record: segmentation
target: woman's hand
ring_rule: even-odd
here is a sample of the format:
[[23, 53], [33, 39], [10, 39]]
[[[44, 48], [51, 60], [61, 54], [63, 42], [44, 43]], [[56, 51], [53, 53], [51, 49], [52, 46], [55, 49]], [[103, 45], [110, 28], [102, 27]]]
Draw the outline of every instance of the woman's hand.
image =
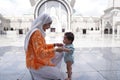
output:
[[54, 43], [54, 46], [61, 47], [64, 45], [61, 43]]

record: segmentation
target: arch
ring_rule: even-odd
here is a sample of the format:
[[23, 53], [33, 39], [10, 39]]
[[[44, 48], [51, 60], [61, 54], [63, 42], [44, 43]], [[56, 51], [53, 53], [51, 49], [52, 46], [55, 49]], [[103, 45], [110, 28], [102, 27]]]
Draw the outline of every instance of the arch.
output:
[[113, 29], [111, 28], [105, 28], [104, 30], [104, 34], [112, 34], [113, 33]]
[[108, 29], [106, 27], [104, 30], [104, 34], [108, 34]]
[[[67, 19], [66, 18], [67, 24], [66, 29], [70, 29], [69, 30], [71, 29], [71, 24], [70, 26], [71, 19], [72, 9], [70, 5], [67, 1], [68, 0], [40, 0], [36, 3], [34, 11], [34, 18], [36, 18], [39, 14], [40, 9], [41, 11], [41, 7], [44, 7], [42, 6], [50, 2], [54, 2], [58, 3], [64, 7], [63, 11], [65, 8], [66, 13]], [[45, 11], [45, 9], [42, 10]], [[49, 9], [48, 7], [47, 9]], [[56, 6], [55, 5], [55, 7], [56, 7]], [[61, 8], [61, 10], [62, 10], [62, 9]]]
[[34, 13], [34, 18], [36, 18], [39, 14], [39, 12], [38, 12], [41, 6], [45, 3], [51, 1], [55, 1], [60, 3], [65, 7], [68, 14], [72, 14], [72, 9], [68, 2], [65, 0], [40, 0], [36, 3], [34, 11], [35, 15]]

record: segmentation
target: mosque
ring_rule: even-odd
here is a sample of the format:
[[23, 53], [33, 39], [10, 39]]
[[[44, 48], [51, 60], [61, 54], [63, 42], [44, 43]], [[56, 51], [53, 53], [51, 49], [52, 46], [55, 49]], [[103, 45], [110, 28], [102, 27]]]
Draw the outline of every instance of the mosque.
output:
[[[33, 14], [28, 14], [24, 15], [21, 17], [17, 16], [19, 17], [4, 17], [4, 22], [2, 17], [1, 19], [1, 15], [0, 17], [0, 31], [9, 30], [18, 31], [22, 34], [26, 33], [31, 27], [30, 28], [31, 23], [34, 19], [35, 18], [43, 12], [43, 11], [47, 13], [52, 17], [53, 21], [53, 22], [50, 29], [49, 28], [48, 32], [62, 32], [69, 31], [76, 32], [82, 34], [106, 34], [119, 35], [120, 33], [120, 0], [109, 0], [108, 4], [108, 8], [105, 10], [104, 11], [104, 15], [101, 15], [101, 17], [85, 17], [80, 14], [75, 14], [74, 7], [74, 3], [75, 5], [76, 0], [30, 0], [31, 5], [33, 9]], [[3, 24], [7, 24], [8, 25], [3, 25]]]

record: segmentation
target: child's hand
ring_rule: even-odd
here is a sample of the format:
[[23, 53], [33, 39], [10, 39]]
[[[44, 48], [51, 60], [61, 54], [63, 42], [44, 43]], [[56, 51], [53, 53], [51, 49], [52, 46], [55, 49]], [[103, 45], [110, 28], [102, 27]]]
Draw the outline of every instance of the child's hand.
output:
[[63, 48], [63, 51], [68, 52], [69, 52], [71, 51], [67, 48]]
[[66, 52], [70, 52], [71, 51], [67, 48], [59, 47], [54, 49], [56, 50], [54, 51], [59, 52], [64, 52], [62, 51]]

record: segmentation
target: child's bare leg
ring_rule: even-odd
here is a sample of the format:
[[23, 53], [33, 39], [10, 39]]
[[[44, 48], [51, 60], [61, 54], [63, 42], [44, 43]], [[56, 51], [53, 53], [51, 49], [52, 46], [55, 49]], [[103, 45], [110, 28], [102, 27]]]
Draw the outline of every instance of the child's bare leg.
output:
[[71, 80], [72, 70], [72, 62], [69, 61], [66, 63], [67, 67], [67, 72], [68, 76], [67, 80]]

